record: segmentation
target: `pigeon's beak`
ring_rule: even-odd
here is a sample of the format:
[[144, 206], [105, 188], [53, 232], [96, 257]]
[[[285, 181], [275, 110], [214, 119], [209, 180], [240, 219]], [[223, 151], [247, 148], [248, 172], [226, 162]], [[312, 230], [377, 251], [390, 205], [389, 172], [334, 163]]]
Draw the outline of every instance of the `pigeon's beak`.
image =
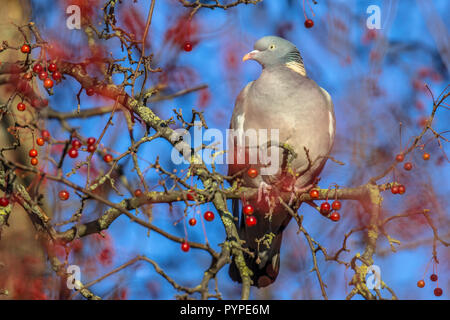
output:
[[248, 53], [243, 57], [242, 61], [246, 61], [249, 60], [254, 59], [255, 55], [261, 51], [258, 50], [254, 50]]

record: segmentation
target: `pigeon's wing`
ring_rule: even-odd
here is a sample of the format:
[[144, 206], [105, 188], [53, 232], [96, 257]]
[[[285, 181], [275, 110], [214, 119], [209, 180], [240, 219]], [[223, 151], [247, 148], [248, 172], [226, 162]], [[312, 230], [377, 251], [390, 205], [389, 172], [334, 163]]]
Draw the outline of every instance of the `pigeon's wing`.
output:
[[[230, 124], [230, 129], [235, 130], [244, 130], [244, 126], [245, 114], [246, 106], [248, 102], [248, 95], [249, 89], [252, 85], [254, 81], [252, 81], [247, 84], [245, 88], [241, 90], [236, 100]], [[236, 165], [234, 159], [230, 159], [228, 163], [229, 163], [228, 170], [228, 175], [233, 175], [243, 168], [240, 168], [243, 166]], [[228, 145], [233, 146], [236, 144], [230, 141], [229, 141]], [[234, 138], [233, 136], [230, 136], [229, 139]], [[236, 151], [232, 153], [236, 156]]]
[[324, 88], [320, 87], [320, 88], [326, 99], [327, 103], [326, 105], [330, 113], [329, 114], [329, 130], [331, 146], [330, 147], [330, 152], [334, 143], [335, 133], [336, 123], [335, 119], [334, 106], [331, 97], [327, 91]]
[[[252, 85], [253, 81], [248, 83], [244, 89], [240, 92], [236, 100], [230, 124], [230, 129], [234, 130], [239, 128], [243, 129], [243, 120], [245, 116], [245, 105], [249, 87]], [[232, 199], [232, 209], [235, 225], [239, 229], [240, 208], [238, 199]], [[229, 162], [228, 171], [228, 175], [231, 176], [238, 172], [240, 169], [240, 167]], [[229, 145], [233, 145], [230, 142]]]
[[[296, 186], [301, 187], [311, 182], [320, 172], [331, 149], [334, 137], [335, 123], [333, 108], [330, 96], [312, 80], [297, 73], [286, 67], [280, 67], [262, 71], [261, 75], [248, 90], [245, 102], [245, 118], [244, 129], [256, 129], [279, 130], [279, 142], [286, 143], [298, 154], [291, 165], [296, 172], [303, 173]], [[246, 185], [257, 186], [259, 181], [255, 179], [246, 179]], [[275, 177], [283, 173], [279, 171], [271, 177]], [[259, 139], [259, 144], [264, 144], [264, 139]], [[305, 151], [305, 147], [308, 150], [310, 161]], [[282, 152], [278, 155], [284, 159]], [[277, 162], [281, 164], [282, 160]]]

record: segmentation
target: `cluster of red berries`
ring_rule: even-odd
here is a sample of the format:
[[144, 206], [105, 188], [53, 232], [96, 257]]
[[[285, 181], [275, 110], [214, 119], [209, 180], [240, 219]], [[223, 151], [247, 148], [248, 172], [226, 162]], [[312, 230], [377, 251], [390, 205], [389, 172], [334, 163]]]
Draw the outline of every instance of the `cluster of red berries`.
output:
[[[45, 107], [48, 105], [48, 101], [49, 100], [45, 99], [36, 98], [31, 101], [31, 105], [36, 108], [41, 107]], [[23, 102], [19, 102], [17, 105], [17, 110], [21, 112], [25, 111], [26, 110], [26, 106]]]
[[[204, 219], [209, 222], [214, 220], [215, 215], [214, 214], [213, 212], [208, 210], [204, 214]], [[182, 251], [186, 252], [189, 251], [190, 247], [189, 243], [185, 240], [181, 245], [181, 247]], [[193, 217], [191, 218], [190, 218], [188, 222], [190, 226], [195, 226], [197, 222], [197, 220]], [[190, 193], [189, 195], [188, 193], [188, 199], [189, 197]]]
[[[323, 202], [320, 207], [320, 213], [323, 215], [336, 222], [340, 220], [340, 214], [337, 212], [341, 209], [341, 205], [342, 206], [340, 201], [336, 199], [336, 200], [333, 201], [331, 205], [328, 201]], [[317, 189], [314, 189], [310, 190], [309, 194], [312, 199], [318, 199], [320, 195], [318, 190]]]
[[[395, 160], [400, 163], [404, 161], [404, 154], [402, 153], [400, 153], [396, 155]], [[408, 171], [412, 170], [413, 166], [414, 165], [410, 162], [405, 162], [403, 168]], [[429, 153], [425, 152], [422, 156], [423, 160], [428, 161], [430, 158], [431, 157]]]
[[36, 166], [38, 163], [38, 158], [37, 160], [38, 152], [36, 149], [33, 148], [29, 150], [29, 155], [31, 159], [30, 161], [31, 165]]
[[[322, 203], [320, 207], [320, 210], [321, 214], [336, 222], [340, 220], [340, 215], [337, 211], [341, 209], [341, 202], [338, 200], [334, 200], [331, 205], [327, 201]], [[330, 211], [335, 210], [332, 212]]]
[[254, 211], [254, 209], [252, 205], [248, 204], [243, 207], [243, 213], [245, 214], [246, 218], [245, 222], [248, 227], [251, 227], [256, 225], [257, 224], [257, 220], [255, 216], [253, 215]]
[[[42, 146], [46, 143], [45, 142], [50, 140], [50, 134], [48, 130], [42, 130], [41, 133], [41, 137], [39, 137], [36, 139], [36, 143], [38, 146]], [[29, 150], [29, 155], [31, 159], [30, 161], [31, 165], [36, 166], [38, 163], [38, 158], [37, 160], [38, 152], [36, 149], [33, 148]]]
[[[441, 288], [437, 287], [434, 290], [434, 295], [438, 297], [442, 295], [443, 294], [443, 290]], [[422, 279], [417, 282], [417, 286], [420, 288], [424, 288], [425, 286], [425, 281]], [[438, 279], [438, 277], [435, 273], [431, 274], [430, 279], [431, 281], [436, 282]]]
[[[209, 210], [204, 213], [204, 219], [209, 222], [213, 221], [215, 217], [214, 213], [211, 211]], [[190, 226], [195, 226], [197, 222], [197, 220], [193, 217], [194, 218], [190, 218], [188, 222]]]
[[406, 190], [405, 186], [401, 184], [397, 185], [393, 185], [391, 188], [391, 193], [394, 194], [404, 194]]
[[[394, 194], [404, 194], [406, 190], [405, 186], [401, 184], [397, 185], [393, 185], [391, 188], [391, 193]], [[414, 165], [410, 162], [405, 162], [403, 166], [403, 168], [407, 171], [408, 171], [412, 170], [413, 166]], [[396, 155], [395, 160], [400, 163], [404, 161], [404, 157], [405, 158], [403, 153], [400, 153]], [[426, 161], [430, 159], [430, 154], [426, 152], [422, 155], [422, 158]]]
[[[77, 139], [73, 139], [71, 143], [71, 147], [68, 151], [68, 153], [69, 157], [74, 158], [78, 157], [78, 150], [82, 145], [81, 141]], [[91, 153], [95, 152], [96, 148], [95, 144], [97, 140], [93, 137], [89, 137], [86, 142], [87, 144], [87, 149], [86, 147], [87, 152]], [[112, 155], [110, 154], [105, 154], [103, 158], [104, 161], [108, 163], [112, 161], [113, 159]]]
[[[59, 72], [57, 67], [55, 63], [50, 63], [47, 68], [47, 71], [45, 70], [44, 69], [40, 63], [36, 63], [33, 67], [33, 72], [37, 74], [39, 78], [39, 79], [43, 81], [43, 84], [46, 89], [50, 89], [52, 88], [54, 84], [53, 80], [59, 81], [61, 80], [62, 76], [63, 75]], [[53, 81], [51, 78], [50, 80], [48, 72], [52, 72]]]

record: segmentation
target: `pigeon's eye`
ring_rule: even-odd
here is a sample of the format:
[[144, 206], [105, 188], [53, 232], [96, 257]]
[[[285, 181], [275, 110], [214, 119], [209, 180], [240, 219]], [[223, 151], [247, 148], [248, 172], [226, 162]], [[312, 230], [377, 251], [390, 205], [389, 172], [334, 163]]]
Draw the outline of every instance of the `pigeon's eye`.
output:
[[270, 50], [273, 50], [277, 47], [273, 44], [271, 44], [269, 47]]

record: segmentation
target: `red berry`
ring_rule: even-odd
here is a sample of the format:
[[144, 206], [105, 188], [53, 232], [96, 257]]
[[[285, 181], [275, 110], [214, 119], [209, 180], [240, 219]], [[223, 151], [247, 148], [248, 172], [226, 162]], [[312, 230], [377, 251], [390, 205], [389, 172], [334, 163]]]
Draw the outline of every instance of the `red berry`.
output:
[[69, 157], [74, 158], [78, 157], [78, 150], [75, 148], [73, 147], [69, 149], [68, 152]]
[[33, 67], [33, 72], [38, 73], [40, 73], [43, 69], [42, 65], [38, 63], [36, 63]]
[[424, 161], [425, 160], [429, 160], [430, 158], [430, 154], [428, 153], [424, 153], [423, 156]]
[[254, 178], [258, 176], [258, 170], [254, 168], [250, 168], [247, 172], [247, 173], [250, 178]]
[[191, 42], [187, 41], [184, 44], [183, 48], [186, 52], [190, 52], [191, 51], [193, 47]]
[[96, 140], [94, 137], [89, 137], [87, 140], [87, 144], [90, 145], [91, 145], [95, 144]]
[[247, 216], [246, 219], [246, 225], [249, 227], [251, 227], [257, 224], [257, 219], [253, 216]]
[[309, 193], [310, 197], [314, 199], [318, 199], [319, 197], [319, 191], [315, 189], [312, 189]]
[[77, 139], [73, 139], [71, 143], [72, 147], [77, 149], [81, 147], [82, 146], [81, 142]]
[[25, 80], [31, 80], [33, 76], [32, 75], [30, 72], [28, 72], [24, 74], [23, 77]]
[[35, 108], [39, 107], [41, 103], [41, 102], [38, 98], [34, 98], [31, 102], [31, 105]]
[[134, 192], [135, 197], [139, 197], [143, 195], [143, 193], [141, 189], [136, 189]]
[[87, 150], [90, 154], [91, 153], [95, 152], [96, 148], [95, 145], [88, 145]]
[[45, 144], [45, 140], [42, 138], [38, 138], [37, 137], [36, 142], [39, 146], [43, 146]]
[[90, 96], [94, 95], [95, 92], [93, 88], [90, 88], [86, 89], [86, 93], [89, 97]]
[[21, 52], [24, 53], [30, 53], [31, 49], [31, 47], [29, 45], [25, 44], [21, 47]]
[[38, 163], [38, 159], [36, 158], [31, 158], [30, 163], [32, 164], [30, 165], [36, 166]]
[[45, 71], [41, 71], [39, 74], [39, 78], [40, 80], [44, 80], [48, 78], [48, 73]]
[[406, 162], [404, 165], [404, 169], [408, 171], [409, 171], [411, 170], [413, 166], [411, 162]]
[[196, 220], [195, 218], [191, 218], [190, 220], [189, 218], [189, 225], [191, 226], [195, 226], [197, 221]]
[[4, 207], [8, 206], [9, 202], [9, 200], [5, 197], [0, 197], [0, 206]]
[[106, 154], [105, 156], [104, 154], [103, 160], [107, 163], [111, 162], [113, 159], [112, 155], [110, 154]]
[[396, 161], [399, 162], [403, 162], [404, 160], [404, 156], [401, 152], [400, 154], [397, 154], [395, 158]]
[[68, 191], [66, 190], [61, 190], [58, 195], [59, 195], [59, 198], [63, 201], [68, 200], [70, 195]]
[[48, 130], [42, 130], [41, 133], [43, 139], [47, 141], [50, 139], [50, 134]]
[[399, 185], [398, 188], [398, 194], [404, 194], [406, 190], [405, 186], [403, 185]]
[[341, 202], [338, 200], [334, 200], [336, 201], [333, 201], [332, 205], [332, 209], [335, 210], [340, 210], [341, 208]]
[[340, 217], [340, 215], [337, 211], [333, 211], [330, 216], [330, 218], [331, 220], [336, 222], [339, 221]]
[[49, 89], [53, 87], [53, 81], [50, 79], [48, 78], [44, 80], [44, 87], [48, 89]]
[[243, 207], [243, 211], [245, 215], [252, 215], [254, 213], [254, 209], [252, 205], [248, 204]]
[[391, 193], [394, 194], [398, 194], [399, 190], [397, 185], [393, 186], [391, 188]]
[[304, 24], [306, 28], [312, 28], [314, 24], [313, 20], [309, 19], [305, 20]]
[[59, 72], [57, 71], [52, 74], [52, 78], [56, 81], [57, 81], [61, 80], [62, 76], [63, 75]]
[[182, 251], [187, 252], [189, 251], [190, 247], [189, 243], [187, 242], [183, 242], [181, 246]]
[[430, 280], [434, 282], [438, 280], [438, 276], [436, 274], [432, 274], [430, 277]]
[[321, 214], [326, 215], [330, 212], [331, 208], [330, 204], [327, 202], [323, 202], [320, 207], [320, 210]]
[[17, 110], [23, 112], [21, 111], [25, 111], [26, 107], [24, 103], [21, 102], [17, 104]]
[[38, 153], [39, 152], [35, 149], [31, 149], [29, 152], [29, 156], [35, 158], [33, 157], [37, 157]]
[[195, 200], [195, 192], [196, 191], [190, 190], [187, 195], [187, 199], [193, 201]]
[[214, 218], [214, 213], [211, 211], [206, 211], [204, 215], [205, 220], [208, 221], [212, 221]]
[[420, 280], [417, 282], [417, 286], [420, 288], [422, 288], [426, 285], [425, 284], [424, 280]]
[[56, 64], [52, 63], [51, 62], [48, 66], [48, 70], [51, 72], [53, 72], [57, 71], [57, 67]]
[[441, 296], [443, 292], [444, 291], [440, 288], [436, 288], [435, 290], [434, 288], [434, 295], [437, 296]]

